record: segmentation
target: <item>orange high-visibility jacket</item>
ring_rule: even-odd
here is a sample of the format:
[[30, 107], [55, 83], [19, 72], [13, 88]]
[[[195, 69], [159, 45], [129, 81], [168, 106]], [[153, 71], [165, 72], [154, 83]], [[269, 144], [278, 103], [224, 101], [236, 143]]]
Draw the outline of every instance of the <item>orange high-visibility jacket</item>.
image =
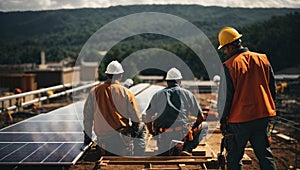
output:
[[223, 63], [226, 68], [228, 69], [234, 90], [234, 92], [229, 113], [228, 122], [233, 123], [237, 123], [249, 121], [261, 118], [270, 117], [276, 115], [276, 110], [273, 98], [269, 87], [271, 67], [266, 55], [252, 52], [248, 51], [248, 50], [237, 54], [233, 56]]
[[128, 120], [129, 118], [134, 122], [140, 122], [141, 118], [136, 100], [134, 94], [128, 89], [121, 85], [120, 85], [118, 81], [111, 82], [111, 80], [109, 80], [104, 83], [97, 86], [90, 90], [90, 94], [86, 101], [84, 109], [84, 127], [87, 134], [91, 136], [91, 128], [94, 123], [94, 130], [95, 134], [99, 137], [106, 137], [113, 135], [113, 132], [117, 132], [115, 131], [127, 127], [129, 122]]

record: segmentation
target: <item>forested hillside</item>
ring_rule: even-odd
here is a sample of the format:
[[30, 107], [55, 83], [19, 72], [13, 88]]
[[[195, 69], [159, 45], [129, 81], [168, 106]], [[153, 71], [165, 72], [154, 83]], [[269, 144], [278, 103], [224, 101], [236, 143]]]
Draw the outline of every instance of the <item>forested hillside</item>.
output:
[[[296, 50], [299, 43], [299, 14], [294, 11], [300, 11], [300, 9], [254, 9], [234, 8], [206, 7], [195, 5], [141, 5], [137, 6], [121, 6], [106, 8], [88, 9], [61, 10], [26, 12], [0, 12], [0, 22], [2, 23], [0, 29], [0, 64], [36, 63], [40, 63], [40, 51], [45, 51], [47, 61], [58, 61], [64, 58], [69, 57], [76, 59], [81, 49], [84, 44], [92, 34], [104, 25], [118, 18], [131, 14], [142, 12], [162, 12], [172, 14], [184, 18], [198, 27], [206, 34], [215, 46], [217, 46], [217, 40], [216, 36], [219, 30], [224, 26], [233, 26], [238, 28], [244, 35], [244, 43], [252, 50], [267, 53], [273, 63], [275, 70], [294, 65], [299, 64]], [[170, 38], [159, 35], [148, 34], [131, 37], [115, 46], [108, 54], [108, 58], [115, 57], [121, 59], [133, 52], [142, 49], [154, 47], [162, 48], [172, 52], [183, 58], [186, 63], [190, 64], [193, 70], [199, 75], [204, 73], [202, 66], [193, 62], [194, 54], [186, 47], [182, 43], [170, 40]], [[282, 58], [286, 58], [283, 63]]]
[[245, 35], [245, 44], [249, 46], [249, 48], [259, 52], [263, 52], [268, 55], [273, 65], [275, 71], [288, 67], [296, 66], [300, 65], [299, 47], [300, 43], [300, 13], [294, 13], [284, 16], [280, 16], [274, 17], [267, 21], [257, 23], [246, 27], [242, 27], [241, 30]]

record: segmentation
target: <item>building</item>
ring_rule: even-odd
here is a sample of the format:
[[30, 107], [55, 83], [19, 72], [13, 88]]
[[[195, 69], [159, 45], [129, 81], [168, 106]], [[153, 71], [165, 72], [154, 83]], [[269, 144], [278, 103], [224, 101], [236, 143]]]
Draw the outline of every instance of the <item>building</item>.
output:
[[0, 76], [0, 85], [1, 93], [8, 92], [12, 92], [15, 88], [19, 88], [24, 92], [35, 90], [37, 89], [37, 83], [35, 80], [35, 74], [16, 73], [1, 73]]
[[98, 80], [98, 62], [86, 62], [82, 60], [81, 59], [80, 70], [80, 81], [81, 81], [85, 82], [94, 81]]
[[35, 75], [35, 79], [37, 83], [37, 87], [38, 89], [48, 87], [64, 84], [70, 84], [74, 86], [79, 84], [80, 78], [80, 68], [78, 67], [63, 67], [59, 68], [49, 68], [33, 70], [26, 73], [36, 74]]

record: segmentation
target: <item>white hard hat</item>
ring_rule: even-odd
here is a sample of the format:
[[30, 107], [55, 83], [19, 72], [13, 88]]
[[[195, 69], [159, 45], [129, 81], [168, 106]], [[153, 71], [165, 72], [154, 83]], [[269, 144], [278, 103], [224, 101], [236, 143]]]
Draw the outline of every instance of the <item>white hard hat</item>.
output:
[[126, 79], [124, 83], [125, 85], [130, 86], [134, 84], [132, 83], [134, 83], [132, 79]]
[[113, 61], [109, 63], [105, 72], [107, 74], [120, 74], [124, 72], [122, 65], [117, 61], [115, 61], [117, 60]]
[[178, 80], [183, 78], [180, 71], [177, 69], [173, 67], [173, 68], [170, 69], [167, 73], [166, 80]]
[[220, 76], [219, 75], [215, 75], [213, 78], [213, 82], [220, 82]]

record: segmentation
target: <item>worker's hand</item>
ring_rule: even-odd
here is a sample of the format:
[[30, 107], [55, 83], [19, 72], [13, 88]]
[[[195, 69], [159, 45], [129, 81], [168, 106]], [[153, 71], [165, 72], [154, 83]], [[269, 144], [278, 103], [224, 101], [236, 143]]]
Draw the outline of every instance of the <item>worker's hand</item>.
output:
[[84, 132], [84, 143], [85, 145], [89, 145], [92, 141], [92, 139], [87, 135], [85, 131]]

